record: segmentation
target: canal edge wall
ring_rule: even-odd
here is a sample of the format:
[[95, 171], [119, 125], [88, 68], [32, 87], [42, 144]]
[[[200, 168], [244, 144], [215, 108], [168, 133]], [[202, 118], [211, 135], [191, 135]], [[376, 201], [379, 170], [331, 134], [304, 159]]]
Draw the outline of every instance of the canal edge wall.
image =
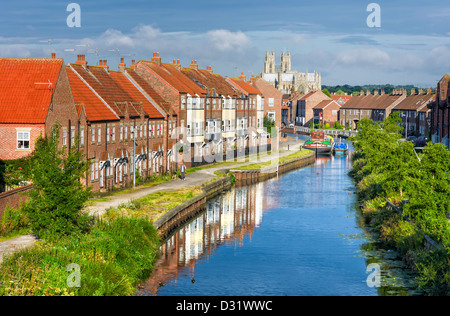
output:
[[304, 157], [296, 158], [286, 161], [278, 165], [278, 173], [276, 169], [269, 172], [261, 172], [261, 170], [242, 170], [224, 169], [223, 172], [228, 174], [231, 173], [235, 179], [229, 175], [225, 176], [206, 184], [202, 185], [202, 192], [188, 200], [172, 208], [167, 212], [153, 222], [153, 225], [156, 229], [161, 240], [165, 240], [179, 227], [187, 222], [205, 209], [207, 200], [218, 195], [223, 192], [230, 190], [234, 182], [237, 186], [251, 184], [269, 179], [281, 174], [313, 164], [316, 158], [313, 152], [312, 154]]
[[205, 209], [207, 200], [223, 192], [231, 189], [232, 185], [231, 176], [226, 176], [201, 186], [202, 191], [203, 192], [174, 207], [153, 222], [153, 225], [158, 232], [159, 237], [163, 240], [169, 236], [177, 228], [187, 222], [192, 218]]

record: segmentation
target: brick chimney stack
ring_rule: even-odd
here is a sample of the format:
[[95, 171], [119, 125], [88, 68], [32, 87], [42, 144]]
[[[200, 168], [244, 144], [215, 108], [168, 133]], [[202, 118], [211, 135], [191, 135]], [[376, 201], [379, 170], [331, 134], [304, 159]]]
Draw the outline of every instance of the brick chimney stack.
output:
[[375, 89], [373, 93], [374, 96], [377, 96], [379, 93], [378, 89]]
[[124, 58], [121, 58], [121, 62], [119, 63], [118, 68], [120, 72], [124, 72], [126, 67], [126, 64], [124, 62]]
[[416, 88], [412, 88], [411, 91], [411, 95], [415, 95], [416, 94], [415, 89]]
[[161, 57], [159, 56], [159, 52], [154, 52], [153, 54], [153, 58], [152, 56], [151, 61], [157, 63], [159, 65], [161, 65]]
[[380, 95], [384, 95], [385, 93], [384, 89], [381, 89]]
[[179, 70], [181, 70], [181, 66], [179, 58], [178, 60], [173, 59], [173, 65]]
[[213, 73], [212, 67], [211, 66], [207, 66], [206, 70], [210, 73]]
[[132, 65], [131, 63], [130, 68], [134, 69], [136, 66], [134, 58], [132, 61]]
[[87, 65], [87, 61], [85, 61], [85, 55], [78, 55], [78, 61], [77, 59], [76, 64], [79, 64], [85, 66]]
[[189, 67], [193, 69], [198, 69], [198, 65], [196, 60], [192, 60], [190, 65]]
[[244, 81], [246, 80], [246, 77], [242, 71], [241, 75], [238, 76], [238, 78]]
[[370, 95], [371, 94], [370, 90], [367, 90], [366, 93], [366, 95]]
[[52, 59], [56, 59], [56, 54], [54, 53], [51, 54], [52, 58], [51, 56]]
[[107, 64], [107, 60], [100, 60], [100, 67], [105, 68], [103, 69], [108, 70], [109, 68], [109, 66]]
[[427, 88], [427, 94], [431, 94], [431, 88]]
[[418, 89], [418, 94], [421, 95], [423, 94], [423, 89], [421, 88]]

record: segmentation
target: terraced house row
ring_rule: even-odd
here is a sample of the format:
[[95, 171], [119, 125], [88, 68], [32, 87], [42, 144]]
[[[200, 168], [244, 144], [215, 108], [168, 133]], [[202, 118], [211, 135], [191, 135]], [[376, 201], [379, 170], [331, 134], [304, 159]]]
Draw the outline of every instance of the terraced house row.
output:
[[380, 91], [376, 90], [372, 93], [369, 91], [361, 91], [359, 96], [354, 96], [341, 106], [340, 111], [340, 123], [345, 126], [355, 129], [359, 120], [363, 118], [369, 118], [375, 121], [382, 121], [392, 113], [397, 111], [401, 112], [402, 124], [409, 136], [427, 136], [430, 126], [428, 121], [430, 110], [427, 106], [435, 100], [435, 96], [431, 91], [431, 87], [426, 90], [420, 89], [416, 90], [412, 89], [409, 96], [406, 89], [401, 89], [395, 90], [390, 94], [385, 94], [383, 90]]
[[248, 82], [243, 74], [238, 78], [227, 78], [213, 72], [210, 66], [200, 69], [194, 59], [188, 67], [182, 67], [178, 59], [170, 63], [162, 63], [158, 52], [148, 61], [133, 61], [128, 67], [122, 58], [117, 71], [110, 70], [106, 60], [100, 60], [98, 67], [88, 65], [84, 55], [78, 55], [76, 62], [66, 64], [53, 53], [51, 58], [30, 59], [0, 58], [0, 159], [6, 160], [27, 157], [34, 149], [34, 142], [40, 135], [47, 134], [56, 122], [61, 126], [60, 145], [69, 149], [73, 146], [80, 146], [91, 163], [90, 171], [86, 175], [85, 183], [96, 191], [131, 185], [133, 166], [140, 177], [145, 178], [168, 171], [174, 171], [183, 160], [188, 166], [208, 162], [205, 157], [212, 154], [220, 158], [228, 154], [247, 153], [253, 148], [271, 143], [263, 127], [263, 116], [270, 114], [275, 121], [280, 121], [281, 109], [281, 92], [274, 96], [272, 91], [268, 89], [266, 100], [257, 85], [265, 89], [264, 82], [256, 77]]

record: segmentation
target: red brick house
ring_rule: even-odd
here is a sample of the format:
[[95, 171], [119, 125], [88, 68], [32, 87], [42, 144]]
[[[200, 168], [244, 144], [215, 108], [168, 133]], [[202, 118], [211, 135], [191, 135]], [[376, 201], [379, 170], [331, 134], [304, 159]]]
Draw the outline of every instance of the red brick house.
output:
[[275, 88], [269, 83], [264, 80], [259, 78], [255, 78], [252, 83], [262, 94], [264, 98], [264, 112], [263, 117], [265, 116], [274, 120], [276, 128], [281, 129], [282, 115], [281, 117], [283, 98], [283, 94], [279, 90]]
[[136, 172], [142, 179], [167, 170], [167, 114], [163, 109], [161, 97], [156, 101], [137, 87], [133, 81], [126, 75], [124, 67], [118, 67], [125, 72], [115, 71], [109, 71], [106, 60], [100, 60], [100, 66], [89, 66], [81, 54], [76, 62], [67, 65], [71, 88], [78, 109], [80, 130], [80, 144], [88, 158], [92, 163], [89, 175], [86, 179], [88, 186], [92, 186], [95, 191], [104, 190], [131, 185], [133, 181], [133, 163], [136, 162]]
[[[175, 132], [175, 139], [189, 146], [190, 155], [183, 151], [183, 159], [189, 168], [192, 161], [201, 162], [202, 152], [202, 146], [204, 142], [205, 115], [204, 111], [207, 92], [199, 85], [190, 79], [181, 72], [181, 66], [178, 61], [174, 60], [172, 64], [168, 63], [162, 63], [159, 53], [154, 53], [150, 61], [139, 61], [136, 65], [134, 69], [148, 84], [170, 104], [177, 118]], [[198, 67], [196, 61], [192, 61], [190, 67], [194, 68]], [[174, 139], [174, 133], [171, 138]]]
[[218, 148], [206, 148], [212, 153], [218, 153], [223, 154], [226, 150], [226, 145], [227, 139], [234, 139], [235, 135], [236, 109], [237, 97], [238, 91], [231, 85], [219, 74], [214, 74], [212, 68], [208, 65], [206, 69], [198, 69], [197, 64], [193, 64], [193, 66], [181, 68], [181, 71], [189, 78], [201, 86], [207, 92], [204, 112], [205, 116], [205, 141], [209, 147], [213, 144], [217, 144]]
[[61, 144], [69, 147], [73, 144], [72, 140], [77, 132], [77, 112], [69, 86], [66, 70], [62, 59], [57, 59], [53, 53], [52, 58], [31, 59], [1, 58], [0, 63], [0, 159], [8, 160], [26, 157], [34, 150], [35, 141], [39, 136], [48, 133], [56, 122], [61, 125]]
[[312, 91], [307, 94], [302, 96], [297, 100], [295, 118], [295, 125], [304, 126], [309, 126], [313, 121], [314, 117], [314, 113], [313, 108], [317, 105], [323, 101], [327, 100], [328, 102], [333, 100], [321, 91], [319, 90], [317, 91]]
[[360, 96], [354, 96], [341, 107], [340, 118], [341, 125], [346, 126], [352, 129], [357, 129], [357, 123], [363, 118], [368, 118], [378, 122], [383, 120], [390, 115], [392, 109], [404, 100], [407, 96], [406, 90], [398, 89], [400, 90], [394, 90], [392, 94], [385, 94], [383, 90], [379, 91], [375, 90], [373, 94], [369, 91], [361, 91]]
[[256, 136], [263, 131], [263, 97], [261, 92], [255, 87], [245, 80], [247, 78], [242, 74], [237, 78], [226, 78], [227, 82], [233, 86], [238, 92], [238, 97], [236, 101], [236, 135], [238, 144], [237, 148], [241, 151], [248, 147], [255, 147], [258, 145]]
[[314, 119], [314, 124], [321, 124], [323, 126], [328, 123], [329, 127], [333, 127], [335, 122], [339, 120], [339, 113], [341, 106], [340, 104], [333, 100], [325, 100], [320, 102], [320, 103], [313, 107]]

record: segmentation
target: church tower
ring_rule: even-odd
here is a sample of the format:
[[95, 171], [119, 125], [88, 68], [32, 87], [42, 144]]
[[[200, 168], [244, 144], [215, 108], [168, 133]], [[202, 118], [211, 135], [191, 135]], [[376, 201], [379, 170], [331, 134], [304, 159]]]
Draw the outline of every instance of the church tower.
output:
[[281, 51], [281, 70], [283, 73], [287, 73], [291, 72], [291, 62], [290, 53], [288, 50], [286, 56], [283, 51], [282, 53]]
[[275, 73], [275, 54], [272, 50], [272, 52], [270, 55], [268, 51], [266, 51], [264, 66], [264, 73]]

